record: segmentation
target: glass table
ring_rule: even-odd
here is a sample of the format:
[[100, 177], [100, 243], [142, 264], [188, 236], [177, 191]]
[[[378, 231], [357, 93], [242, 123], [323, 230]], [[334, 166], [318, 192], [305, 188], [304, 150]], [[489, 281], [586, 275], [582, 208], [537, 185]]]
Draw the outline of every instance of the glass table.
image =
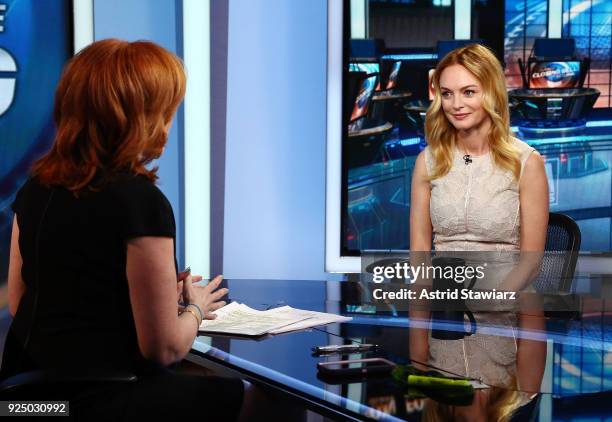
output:
[[[379, 311], [369, 306], [346, 302], [352, 287], [349, 281], [228, 280], [229, 298], [260, 310], [285, 305], [298, 308], [352, 316], [352, 320], [301, 331], [256, 338], [231, 337], [222, 335], [202, 335], [197, 338], [188, 359], [198, 364], [238, 375], [275, 391], [303, 407], [333, 419], [354, 420], [420, 420], [427, 411], [456, 418], [462, 412], [489, 412], [510, 408], [514, 420], [526, 420], [536, 414], [541, 420], [578, 420], [585, 417], [603, 420], [612, 413], [612, 303], [604, 298], [585, 295], [580, 311], [571, 317], [538, 316], [531, 320], [505, 313], [479, 315], [476, 334], [456, 340], [439, 340], [432, 337], [432, 330], [463, 331], [465, 327], [449, 322], [413, 317], [407, 312]], [[421, 391], [396, 380], [390, 375], [363, 378], [328, 379], [317, 372], [317, 361], [381, 357], [400, 365], [410, 365], [420, 371], [436, 371], [439, 376], [473, 379], [474, 388], [472, 405], [456, 407], [434, 391]], [[312, 347], [324, 345], [372, 343], [380, 346], [374, 351], [324, 357], [313, 356]]]

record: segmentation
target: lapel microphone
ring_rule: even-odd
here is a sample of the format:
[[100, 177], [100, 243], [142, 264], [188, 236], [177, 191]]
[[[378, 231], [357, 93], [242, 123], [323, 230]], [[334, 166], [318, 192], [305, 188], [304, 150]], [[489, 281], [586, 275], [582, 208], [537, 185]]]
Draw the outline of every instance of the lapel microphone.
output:
[[471, 155], [467, 154], [463, 156], [463, 158], [465, 165], [467, 165], [471, 163], [472, 163]]

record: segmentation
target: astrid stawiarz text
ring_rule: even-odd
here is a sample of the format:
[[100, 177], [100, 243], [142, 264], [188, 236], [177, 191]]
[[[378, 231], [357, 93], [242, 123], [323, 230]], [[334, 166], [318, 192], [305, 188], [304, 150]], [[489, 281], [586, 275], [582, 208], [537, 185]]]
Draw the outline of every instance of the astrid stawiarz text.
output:
[[516, 299], [516, 292], [491, 290], [492, 291], [474, 291], [467, 289], [450, 290], [442, 291], [437, 290], [433, 291], [421, 290], [417, 296], [417, 292], [407, 289], [401, 289], [397, 291], [386, 291], [382, 289], [375, 289], [373, 292], [373, 298], [376, 300], [413, 300], [418, 298], [420, 300], [455, 300], [459, 299], [484, 300], [512, 300]]
[[[405, 263], [397, 263], [393, 266], [378, 266], [373, 268], [373, 282], [378, 284], [383, 282], [386, 278], [394, 278], [407, 279], [413, 284], [418, 278], [449, 280], [461, 284], [474, 278], [478, 280], [485, 278], [484, 270], [487, 264], [473, 267], [469, 266], [427, 266], [423, 264], [415, 267]], [[456, 300], [460, 299], [493, 300], [514, 300], [517, 292], [492, 290], [488, 291], [474, 291], [465, 288], [459, 289], [433, 290], [434, 291], [422, 290], [417, 294], [415, 290], [404, 289], [389, 291], [379, 288], [372, 292], [374, 300], [412, 300], [416, 299], [423, 300]]]

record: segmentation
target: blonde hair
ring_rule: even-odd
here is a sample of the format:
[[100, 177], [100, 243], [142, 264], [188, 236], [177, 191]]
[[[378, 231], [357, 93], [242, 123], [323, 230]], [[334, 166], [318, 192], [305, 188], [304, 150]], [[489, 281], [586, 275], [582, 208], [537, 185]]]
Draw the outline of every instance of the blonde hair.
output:
[[[488, 398], [486, 408], [486, 420], [490, 422], [508, 422], [511, 418], [513, 414], [521, 405], [520, 393], [516, 389], [516, 382], [514, 377], [512, 386], [508, 388], [492, 387], [488, 390]], [[430, 399], [425, 404], [421, 420], [423, 422], [444, 422], [454, 420], [453, 406], [442, 404]]]
[[430, 178], [432, 180], [446, 175], [451, 170], [456, 142], [456, 130], [446, 117], [442, 108], [442, 102], [440, 86], [440, 77], [444, 69], [450, 66], [458, 64], [462, 66], [478, 79], [483, 88], [482, 106], [491, 119], [492, 124], [488, 136], [489, 147], [493, 158], [497, 166], [512, 172], [516, 180], [520, 178], [521, 164], [518, 150], [511, 144], [510, 124], [508, 100], [503, 70], [499, 62], [489, 49], [479, 44], [472, 44], [453, 50], [440, 61], [433, 74], [432, 81], [434, 92], [434, 98], [426, 114], [425, 127], [425, 135], [435, 161], [435, 165]]

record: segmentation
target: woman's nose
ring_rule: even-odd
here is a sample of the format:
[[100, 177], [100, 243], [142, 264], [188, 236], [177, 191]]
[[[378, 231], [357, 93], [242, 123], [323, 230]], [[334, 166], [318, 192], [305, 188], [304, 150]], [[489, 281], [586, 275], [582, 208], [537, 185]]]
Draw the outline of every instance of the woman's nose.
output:
[[460, 96], [453, 96], [453, 100], [452, 104], [453, 108], [457, 109], [461, 109], [463, 106], [462, 100]]

